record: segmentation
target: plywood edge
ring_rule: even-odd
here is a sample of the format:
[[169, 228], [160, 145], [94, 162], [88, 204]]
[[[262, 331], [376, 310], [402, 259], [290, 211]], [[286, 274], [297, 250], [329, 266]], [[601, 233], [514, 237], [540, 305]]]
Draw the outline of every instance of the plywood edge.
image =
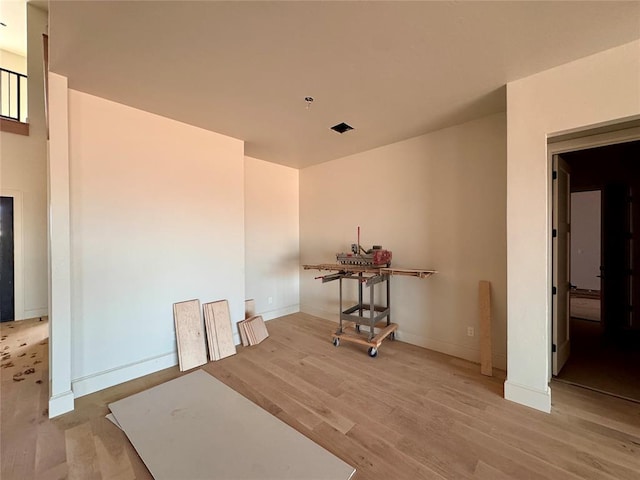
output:
[[215, 361], [220, 359], [220, 355], [218, 349], [217, 339], [216, 332], [214, 325], [214, 317], [212, 305], [209, 303], [203, 305], [203, 309], [205, 321], [205, 325], [207, 340], [209, 351], [210, 360]]
[[479, 283], [479, 315], [480, 337], [480, 352], [481, 372], [483, 375], [492, 376], [492, 355], [491, 332], [491, 282], [482, 280]]

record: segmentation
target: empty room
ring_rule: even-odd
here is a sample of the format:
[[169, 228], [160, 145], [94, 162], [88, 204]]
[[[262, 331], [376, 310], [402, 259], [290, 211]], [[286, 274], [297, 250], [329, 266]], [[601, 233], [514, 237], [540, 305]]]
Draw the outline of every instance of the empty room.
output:
[[[639, 225], [636, 156], [640, 132], [640, 1], [535, 2], [203, 1], [76, 1], [0, 0], [0, 242], [0, 355], [0, 466], [2, 479], [522, 479], [636, 479], [640, 474], [640, 404], [631, 367], [623, 389], [609, 388], [611, 375], [579, 365], [608, 363], [594, 353], [582, 332], [612, 326], [629, 359], [640, 355], [640, 322], [634, 320], [634, 225]], [[630, 152], [620, 175], [609, 153], [590, 161], [591, 152]], [[613, 207], [609, 180], [628, 185]], [[616, 236], [600, 234], [619, 216]], [[609, 265], [615, 265], [621, 281], [614, 280]]]

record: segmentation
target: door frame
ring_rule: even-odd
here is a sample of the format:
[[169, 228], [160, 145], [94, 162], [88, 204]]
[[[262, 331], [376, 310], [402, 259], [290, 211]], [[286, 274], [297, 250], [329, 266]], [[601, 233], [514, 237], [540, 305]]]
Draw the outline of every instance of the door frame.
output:
[[24, 319], [24, 283], [23, 230], [23, 192], [17, 190], [7, 189], [0, 189], [0, 196], [13, 198], [14, 234], [14, 320], [20, 320]]
[[[602, 129], [588, 129], [567, 134], [560, 134], [547, 138], [547, 167], [549, 172], [548, 183], [547, 215], [548, 231], [553, 232], [554, 199], [553, 192], [553, 159], [555, 155], [593, 148], [640, 140], [640, 128], [637, 121], [608, 126], [605, 132], [600, 133]], [[553, 354], [552, 350], [554, 325], [553, 310], [553, 296], [552, 289], [548, 291], [550, 308], [547, 313], [548, 317], [548, 335], [549, 341], [547, 346], [548, 366], [548, 378], [550, 382], [553, 375]], [[554, 286], [554, 268], [555, 248], [552, 235], [549, 235], [547, 246], [548, 251], [547, 258], [547, 285]]]

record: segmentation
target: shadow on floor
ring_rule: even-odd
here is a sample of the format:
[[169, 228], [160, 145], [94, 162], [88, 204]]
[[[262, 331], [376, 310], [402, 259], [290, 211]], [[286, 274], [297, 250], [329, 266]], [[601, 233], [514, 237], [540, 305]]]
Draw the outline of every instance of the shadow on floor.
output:
[[555, 379], [601, 392], [617, 396], [640, 403], [640, 345], [636, 342], [621, 342], [606, 337], [603, 333], [602, 323], [582, 319], [572, 318], [570, 323], [571, 341], [571, 356], [559, 374]]

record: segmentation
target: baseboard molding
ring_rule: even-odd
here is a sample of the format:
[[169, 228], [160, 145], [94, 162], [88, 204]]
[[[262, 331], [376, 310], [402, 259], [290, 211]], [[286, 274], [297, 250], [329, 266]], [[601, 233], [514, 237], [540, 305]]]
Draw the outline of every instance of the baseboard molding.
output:
[[24, 319], [28, 319], [44, 317], [48, 316], [48, 309], [45, 307], [43, 308], [27, 310], [24, 311]]
[[72, 388], [75, 399], [112, 386], [150, 374], [163, 369], [172, 367], [178, 364], [177, 352], [176, 351], [147, 359], [87, 376], [72, 380]]
[[72, 411], [74, 410], [74, 392], [70, 390], [54, 396], [49, 398], [49, 403], [48, 412], [49, 418], [53, 418]]
[[505, 399], [527, 406], [546, 413], [551, 413], [551, 390], [549, 386], [545, 392], [512, 382], [507, 380], [504, 385], [504, 391]]
[[[396, 338], [401, 341], [449, 355], [476, 363], [480, 363], [480, 349], [429, 338], [404, 332], [400, 324], [396, 334]], [[338, 314], [328, 312], [324, 310], [311, 307], [303, 307], [301, 312], [335, 322], [339, 321]], [[492, 357], [493, 367], [502, 370], [506, 370], [507, 358], [505, 353], [497, 352], [493, 352]]]
[[300, 304], [295, 304], [297, 305], [293, 305], [285, 307], [264, 312], [260, 313], [263, 318], [263, 320], [267, 321], [287, 315], [298, 313], [300, 310]]
[[328, 320], [338, 323], [339, 322], [339, 318], [338, 314], [334, 312], [330, 312], [326, 310], [320, 309], [314, 307], [310, 307], [302, 305], [300, 309], [301, 312], [310, 315], [314, 316]]

